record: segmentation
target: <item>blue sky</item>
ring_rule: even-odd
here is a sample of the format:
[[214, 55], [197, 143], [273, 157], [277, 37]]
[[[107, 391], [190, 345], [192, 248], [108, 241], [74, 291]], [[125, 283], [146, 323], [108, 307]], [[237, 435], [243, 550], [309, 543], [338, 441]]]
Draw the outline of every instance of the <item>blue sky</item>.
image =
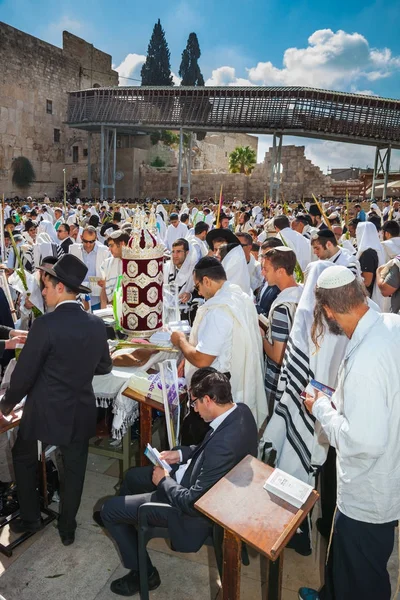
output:
[[[0, 0], [0, 20], [60, 47], [63, 28], [80, 36], [112, 55], [115, 68], [119, 71], [121, 85], [135, 85], [134, 81], [121, 77], [140, 78], [140, 70], [155, 21], [160, 17], [171, 52], [171, 64], [174, 75], [178, 73], [181, 55], [190, 32], [196, 31], [202, 52], [200, 63], [207, 85], [300, 85], [377, 94], [398, 99], [400, 88], [400, 2], [396, 0], [368, 2], [358, 0], [321, 3], [309, 0], [189, 0], [154, 0], [147, 2], [120, 0], [109, 2], [102, 0], [62, 0], [58, 2], [47, 0]], [[374, 152], [372, 148], [287, 137], [285, 143], [306, 144], [306, 155], [323, 168], [349, 165], [372, 166]], [[260, 159], [270, 143], [268, 135], [260, 138]], [[394, 153], [393, 167], [400, 168], [400, 154]]]

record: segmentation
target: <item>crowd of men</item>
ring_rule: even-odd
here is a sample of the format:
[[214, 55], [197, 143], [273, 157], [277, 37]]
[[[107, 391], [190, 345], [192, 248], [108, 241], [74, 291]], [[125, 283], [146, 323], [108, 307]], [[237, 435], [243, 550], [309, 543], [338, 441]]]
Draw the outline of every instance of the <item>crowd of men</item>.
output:
[[[112, 583], [113, 593], [131, 596], [140, 589], [136, 528], [139, 507], [150, 500], [170, 505], [174, 509], [167, 513], [154, 509], [153, 523], [168, 527], [175, 550], [196, 551], [208, 536], [210, 524], [193, 509], [194, 502], [246, 455], [251, 453], [322, 490], [322, 517], [316, 526], [323, 537], [334, 531], [324, 586], [319, 592], [303, 587], [298, 594], [301, 600], [390, 599], [390, 584], [386, 565], [393, 548], [395, 526], [400, 515], [400, 446], [397, 434], [400, 417], [400, 373], [396, 361], [400, 330], [400, 202], [370, 203], [367, 209], [352, 203], [305, 202], [298, 205], [256, 205], [235, 200], [221, 207], [212, 204], [144, 205], [139, 210], [155, 214], [158, 242], [165, 247], [164, 285], [178, 300], [181, 319], [191, 323], [190, 337], [181, 332], [172, 333], [171, 342], [182, 353], [178, 373], [185, 376], [191, 398], [191, 416], [211, 425], [198, 446], [181, 447], [161, 454], [173, 471], [149, 467], [128, 471], [118, 496], [109, 500], [93, 518], [114, 537], [128, 574]], [[111, 370], [105, 335], [90, 313], [111, 304], [122, 272], [122, 252], [134, 230], [136, 207], [124, 204], [78, 202], [75, 206], [57, 207], [31, 202], [19, 208], [5, 204], [4, 254], [2, 261], [22, 323], [3, 347], [11, 349], [30, 331], [0, 410], [6, 413], [27, 394], [27, 413], [13, 451], [15, 475], [21, 483], [21, 531], [40, 529], [40, 516], [34, 499], [33, 461], [35, 440], [59, 445], [70, 468], [67, 501], [59, 522], [60, 537], [65, 545], [73, 544], [87, 453], [91, 414], [87, 413], [87, 426], [79, 428], [69, 414], [69, 427], [62, 429], [56, 417], [38, 425], [32, 412], [34, 403], [51, 391], [43, 379], [43, 360], [55, 372], [63, 350], [72, 349], [85, 327], [92, 331], [89, 346], [82, 345], [73, 365], [87, 363], [87, 378], [77, 378], [76, 394], [85, 405], [90, 395], [87, 386], [94, 374]], [[306, 522], [289, 545], [304, 555], [311, 554], [311, 533]], [[20, 260], [32, 279], [27, 290], [13, 284], [13, 273], [21, 268]], [[81, 320], [76, 339], [70, 340], [78, 300], [88, 320]], [[160, 586], [159, 574], [148, 556], [148, 580], [150, 590]], [[312, 379], [336, 391], [332, 397], [310, 385]], [[53, 389], [62, 399], [65, 371]], [[56, 336], [56, 316], [63, 312], [63, 324]], [[35, 304], [37, 296], [46, 300], [40, 307]], [[34, 308], [40, 308], [45, 317], [37, 317]]]

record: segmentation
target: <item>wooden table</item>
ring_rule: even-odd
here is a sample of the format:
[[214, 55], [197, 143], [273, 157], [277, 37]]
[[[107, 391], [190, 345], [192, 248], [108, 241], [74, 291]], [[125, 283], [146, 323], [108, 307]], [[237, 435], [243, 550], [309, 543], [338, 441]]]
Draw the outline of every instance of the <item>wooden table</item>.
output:
[[[48, 508], [47, 485], [45, 452], [42, 451], [43, 485], [43, 506], [40, 508], [42, 513], [46, 514], [46, 516], [43, 520], [43, 526], [47, 526], [51, 522], [58, 516], [55, 512]], [[6, 418], [1, 413], [0, 420], [0, 435], [3, 434], [19, 425], [21, 420], [23, 409], [14, 411]], [[34, 535], [37, 532], [24, 532], [14, 540], [7, 545], [0, 544], [0, 552], [11, 558], [13, 551], [13, 549], [30, 537]], [[6, 525], [19, 516], [19, 510], [8, 516], [0, 526], [0, 530]]]
[[243, 541], [268, 558], [267, 579], [267, 600], [281, 600], [281, 591], [283, 560], [283, 550], [302, 522], [311, 510], [318, 498], [317, 492], [313, 492], [300, 510], [296, 508], [263, 488], [264, 483], [273, 471], [272, 468], [249, 455], [245, 458], [195, 503], [195, 508], [224, 528], [223, 557], [223, 575], [222, 580], [223, 600], [240, 600], [240, 590], [241, 545]]
[[150, 463], [144, 453], [147, 443], [151, 444], [152, 438], [152, 409], [155, 409], [159, 411], [165, 412], [164, 403], [153, 400], [130, 388], [128, 388], [121, 394], [139, 403], [140, 417], [140, 438], [139, 442], [140, 452], [140, 465], [145, 466]]

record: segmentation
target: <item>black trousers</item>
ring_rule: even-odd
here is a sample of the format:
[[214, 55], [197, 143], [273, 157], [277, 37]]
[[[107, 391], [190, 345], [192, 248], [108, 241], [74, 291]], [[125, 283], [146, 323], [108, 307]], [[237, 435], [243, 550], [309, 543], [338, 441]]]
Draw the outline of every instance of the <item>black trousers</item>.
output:
[[396, 522], [381, 524], [373, 524], [352, 519], [337, 511], [336, 516], [330, 556], [325, 575], [325, 584], [320, 593], [320, 600], [390, 600], [391, 590], [389, 575], [387, 569], [387, 564], [393, 549]]
[[[58, 526], [60, 533], [70, 533], [76, 530], [76, 517], [80, 504], [86, 469], [88, 453], [88, 440], [75, 442], [65, 446], [58, 446], [61, 452], [63, 467], [63, 475], [60, 481], [61, 502]], [[21, 519], [27, 522], [34, 522], [40, 520], [40, 501], [37, 472], [38, 465], [37, 448], [37, 442], [23, 439], [19, 433], [12, 450], [13, 462], [16, 480]]]
[[[141, 505], [147, 502], [160, 502], [156, 497], [156, 487], [152, 482], [153, 466], [135, 467], [127, 471], [120, 489], [120, 495], [107, 500], [102, 507], [101, 516], [105, 526], [117, 544], [124, 566], [135, 571], [139, 571], [138, 556], [138, 537], [136, 528], [138, 520], [138, 510]], [[167, 512], [155, 507], [153, 511], [148, 518], [148, 525], [163, 527], [168, 527], [168, 516], [178, 509], [172, 508]], [[148, 574], [152, 574], [153, 566], [147, 553]]]

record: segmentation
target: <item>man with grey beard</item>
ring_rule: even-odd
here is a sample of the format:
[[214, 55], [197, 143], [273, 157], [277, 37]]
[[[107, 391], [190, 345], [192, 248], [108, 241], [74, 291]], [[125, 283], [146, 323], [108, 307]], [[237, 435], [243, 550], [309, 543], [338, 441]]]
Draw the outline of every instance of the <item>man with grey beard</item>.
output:
[[398, 345], [400, 338], [400, 315], [381, 314], [369, 308], [364, 284], [346, 266], [331, 266], [319, 276], [315, 293], [316, 303], [311, 337], [317, 348], [326, 328], [334, 334], [345, 334], [350, 340], [339, 372], [337, 389], [331, 398], [320, 392], [306, 396], [305, 406], [320, 423], [330, 443], [337, 451], [337, 509], [334, 525], [334, 532], [324, 586], [320, 592], [306, 588], [299, 589], [299, 600], [356, 600], [390, 600], [391, 592], [387, 563], [393, 549], [395, 527], [400, 516], [400, 443], [398, 433], [400, 425], [400, 371], [398, 367]]

